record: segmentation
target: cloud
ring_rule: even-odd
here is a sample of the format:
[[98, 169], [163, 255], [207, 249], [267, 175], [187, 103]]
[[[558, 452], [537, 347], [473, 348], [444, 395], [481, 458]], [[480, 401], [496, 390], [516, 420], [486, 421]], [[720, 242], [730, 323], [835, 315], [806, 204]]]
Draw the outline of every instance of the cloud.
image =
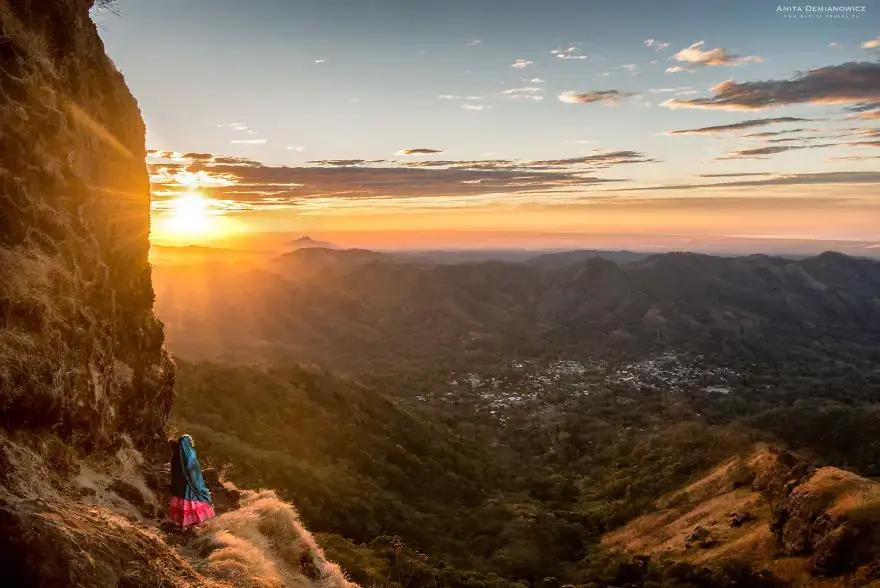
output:
[[361, 159], [339, 159], [335, 160], [315, 160], [307, 162], [310, 164], [325, 166], [348, 167], [361, 165], [367, 163], [367, 160]]
[[771, 131], [756, 133], [748, 133], [741, 136], [745, 138], [764, 138], [773, 137], [784, 134], [807, 133], [814, 133], [823, 132], [817, 129], [797, 128], [796, 129], [792, 129], [776, 131]]
[[489, 106], [479, 103], [484, 98], [480, 96], [463, 96], [448, 94], [438, 95], [438, 99], [444, 100], [455, 101], [459, 102], [459, 106], [463, 109], [469, 111], [479, 111], [492, 108]]
[[837, 42], [831, 42], [830, 44], [829, 42], [829, 47], [833, 49], [843, 49], [844, 47], [841, 43]]
[[215, 156], [211, 162], [216, 165], [235, 166], [249, 166], [247, 167], [261, 166], [263, 163], [247, 158], [223, 156]]
[[636, 188], [622, 188], [611, 190], [616, 192], [633, 191], [699, 190], [710, 188], [750, 187], [790, 185], [839, 184], [880, 184], [880, 172], [819, 172], [804, 174], [779, 174], [769, 178], [752, 180], [743, 180], [728, 182], [664, 185]]
[[241, 123], [235, 122], [234, 123], [230, 123], [215, 125], [219, 128], [227, 128], [236, 131], [248, 131], [248, 126]]
[[789, 151], [814, 148], [819, 148], [836, 147], [841, 144], [826, 144], [802, 145], [777, 145], [746, 149], [735, 151], [725, 156], [716, 158], [716, 160], [751, 159], [761, 159], [767, 156]]
[[254, 210], [304, 206], [310, 199], [416, 199], [437, 197], [450, 198], [489, 195], [553, 193], [563, 189], [583, 189], [624, 179], [602, 178], [586, 174], [584, 164], [600, 169], [619, 163], [626, 163], [626, 157], [641, 156], [635, 152], [588, 155], [580, 168], [573, 169], [562, 162], [542, 162], [541, 166], [507, 160], [445, 161], [396, 161], [353, 159], [316, 161], [300, 167], [270, 166], [255, 161], [241, 166], [241, 159], [214, 156], [212, 160], [185, 163], [169, 160], [149, 164], [155, 208], [161, 210], [162, 203], [194, 189], [219, 202], [228, 210]]
[[838, 104], [871, 102], [880, 101], [880, 62], [849, 62], [844, 64], [814, 69], [787, 80], [774, 80], [739, 83], [733, 80], [728, 80], [711, 88], [712, 97], [687, 100], [670, 99], [662, 104], [671, 108], [691, 108], [737, 110], [759, 110], [795, 104]]
[[550, 53], [559, 59], [566, 60], [587, 60], [589, 56], [577, 54], [578, 47], [574, 46], [570, 46], [566, 48], [558, 48], [551, 51]]
[[244, 140], [231, 140], [230, 142], [231, 144], [252, 145], [263, 144], [267, 143], [267, 139], [248, 139]]
[[675, 54], [672, 58], [680, 62], [703, 66], [735, 66], [743, 63], [758, 62], [764, 62], [763, 58], [755, 56], [741, 56], [729, 54], [725, 48], [720, 48], [705, 50], [701, 49], [705, 45], [705, 41], [699, 41], [684, 49]]
[[876, 38], [868, 41], [863, 42], [860, 46], [864, 49], [873, 49], [880, 48], [880, 35]]
[[320, 59], [316, 59], [314, 62], [317, 64], [321, 64], [325, 62], [325, 59], [321, 58]]
[[848, 111], [853, 112], [860, 112], [876, 110], [880, 110], [880, 100], [875, 102], [870, 102], [860, 103], [853, 106], [847, 108]]
[[532, 78], [524, 81], [535, 84], [544, 84], [546, 80], [537, 77], [536, 78]]
[[543, 96], [540, 94], [544, 89], [537, 87], [521, 87], [519, 88], [514, 88], [503, 90], [499, 93], [501, 97], [512, 99], [521, 99], [537, 101], [543, 100]]
[[610, 90], [594, 91], [581, 93], [570, 91], [562, 93], [558, 97], [559, 101], [572, 104], [577, 104], [600, 103], [613, 105], [618, 103], [620, 99], [635, 96], [635, 93], [622, 92], [615, 89]]
[[622, 66], [621, 67], [621, 68], [630, 72], [631, 73], [636, 73], [638, 66], [635, 64], [626, 64]]
[[522, 69], [527, 67], [533, 64], [533, 62], [529, 60], [525, 59], [518, 59], [510, 66], [513, 68]]
[[853, 114], [847, 116], [848, 119], [871, 120], [880, 119], [880, 101], [857, 104], [846, 109]]
[[444, 151], [440, 150], [427, 148], [411, 148], [407, 149], [401, 149], [395, 154], [408, 156], [413, 155], [432, 155], [441, 153]]
[[876, 155], [874, 156], [852, 156], [836, 157], [826, 158], [826, 161], [832, 162], [849, 161], [871, 161], [875, 160], [880, 159], [880, 155]]
[[182, 155], [182, 157], [186, 159], [197, 160], [209, 160], [213, 159], [213, 154], [207, 153], [199, 153], [191, 152]]
[[467, 43], [467, 46], [471, 47], [479, 45], [482, 43], [482, 40], [476, 39]]
[[639, 163], [652, 163], [657, 161], [649, 158], [643, 153], [630, 150], [620, 151], [596, 152], [590, 155], [564, 159], [530, 161], [525, 165], [528, 167], [568, 166], [579, 165], [588, 165], [602, 168], [617, 165]]
[[295, 151], [300, 152], [304, 151], [305, 148], [301, 146], [287, 146], [286, 149]]
[[691, 67], [675, 66], [671, 66], [664, 71], [667, 73], [675, 73], [686, 72], [691, 73], [696, 70]]
[[456, 100], [477, 101], [483, 99], [479, 96], [463, 96], [447, 94], [438, 95], [438, 99], [447, 100]]
[[812, 120], [803, 118], [791, 117], [779, 117], [775, 118], [769, 118], [745, 120], [737, 123], [704, 127], [699, 128], [668, 131], [664, 134], [671, 135], [702, 134], [720, 133], [739, 130], [763, 126], [772, 124], [800, 122], [808, 122]]
[[763, 172], [744, 172], [742, 173], [731, 173], [701, 174], [697, 174], [696, 177], [705, 178], [715, 178], [738, 177], [758, 177], [777, 176], [778, 174], [769, 173]]
[[661, 51], [669, 47], [671, 43], [665, 42], [660, 42], [652, 38], [653, 39], [648, 39], [643, 42], [646, 47], [653, 48], [657, 51]]

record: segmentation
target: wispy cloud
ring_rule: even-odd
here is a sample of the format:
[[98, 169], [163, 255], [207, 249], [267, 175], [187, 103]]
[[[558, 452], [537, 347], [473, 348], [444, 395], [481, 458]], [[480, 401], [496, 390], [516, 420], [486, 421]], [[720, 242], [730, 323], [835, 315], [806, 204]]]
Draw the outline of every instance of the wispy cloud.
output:
[[544, 89], [537, 87], [522, 87], [518, 88], [514, 88], [503, 90], [499, 93], [501, 97], [505, 98], [523, 100], [541, 101], [544, 97], [540, 94]]
[[190, 152], [182, 155], [181, 158], [196, 161], [209, 161], [213, 160], [213, 154], [207, 153], [200, 153]]
[[834, 157], [826, 158], [826, 161], [831, 162], [851, 162], [872, 161], [880, 159], [880, 155], [876, 155], [872, 156], [850, 156]]
[[676, 191], [691, 190], [701, 190], [709, 188], [749, 187], [772, 186], [826, 184], [880, 184], [880, 172], [819, 172], [804, 174], [777, 174], [766, 179], [744, 180], [726, 182], [658, 185], [649, 187], [629, 188], [620, 188], [611, 190], [617, 192], [642, 191], [661, 191], [672, 190]]
[[770, 138], [786, 134], [818, 133], [823, 132], [818, 129], [797, 128], [793, 129], [774, 131], [769, 131], [757, 133], [749, 133], [741, 136], [745, 138]]
[[873, 49], [880, 48], [880, 34], [878, 37], [874, 39], [863, 42], [861, 46], [864, 49]]
[[409, 156], [414, 155], [431, 155], [438, 154], [444, 151], [435, 149], [427, 148], [409, 148], [400, 150], [395, 154]]
[[476, 46], [482, 44], [482, 40], [476, 39], [467, 43], [467, 46], [471, 47]]
[[668, 131], [664, 134], [671, 135], [706, 134], [719, 133], [735, 131], [774, 124], [812, 121], [812, 119], [799, 118], [795, 117], [778, 117], [774, 118], [752, 119], [730, 124], [710, 126], [690, 129], [685, 129]]
[[551, 51], [550, 53], [559, 59], [566, 60], [587, 60], [589, 56], [578, 54], [578, 47], [574, 46], [570, 46], [566, 48], [558, 48]]
[[789, 151], [806, 149], [835, 147], [839, 144], [813, 144], [811, 145], [777, 145], [746, 149], [735, 151], [721, 157], [715, 158], [719, 160], [750, 159], [761, 159], [767, 156], [773, 155]]
[[733, 80], [727, 80], [710, 89], [714, 96], [687, 100], [668, 99], [663, 105], [671, 107], [736, 110], [758, 110], [802, 103], [823, 104], [852, 104], [880, 102], [880, 62], [849, 62], [844, 64], [814, 69], [787, 80], [773, 80], [739, 83]]
[[465, 96], [446, 94], [438, 95], [438, 98], [444, 100], [455, 100], [474, 101], [478, 101], [482, 99], [480, 96]]
[[671, 58], [687, 65], [670, 67], [665, 71], [672, 73], [683, 71], [690, 71], [697, 67], [708, 66], [736, 66], [744, 63], [763, 62], [763, 58], [756, 56], [742, 56], [730, 54], [725, 48], [703, 49], [706, 41], [699, 41], [686, 48], [679, 51]]
[[602, 103], [609, 105], [616, 105], [622, 99], [634, 96], [637, 94], [627, 92], [623, 92], [615, 89], [610, 90], [594, 91], [580, 93], [578, 92], [570, 91], [559, 94], [558, 100], [565, 103], [576, 104]]
[[720, 173], [698, 174], [694, 177], [707, 178], [717, 178], [740, 177], [760, 177], [777, 176], [778, 174], [763, 172], [744, 172], [742, 173]]
[[618, 165], [641, 163], [653, 163], [657, 161], [648, 157], [643, 153], [631, 150], [619, 151], [602, 151], [596, 150], [592, 154], [578, 157], [552, 160], [543, 160], [531, 161], [526, 163], [526, 167], [541, 167], [568, 166], [585, 165], [602, 168]]
[[221, 124], [215, 125], [219, 128], [223, 128], [230, 129], [234, 131], [247, 131], [249, 130], [248, 126], [242, 123], [234, 122], [232, 123]]
[[266, 165], [256, 161], [217, 156], [209, 160], [156, 160], [157, 152], [153, 152], [148, 167], [151, 177], [155, 211], [168, 210], [167, 202], [196, 187], [220, 207], [233, 211], [300, 207], [315, 199], [329, 203], [356, 200], [382, 200], [436, 198], [459, 199], [483, 195], [546, 194], [550, 197], [561, 189], [582, 189], [623, 180], [585, 175], [585, 169], [602, 169], [620, 163], [631, 163], [626, 157], [642, 155], [635, 152], [597, 154], [569, 162], [552, 160], [533, 164], [508, 160], [447, 161], [429, 160], [405, 161], [350, 159], [313, 161], [309, 166], [290, 167]]
[[458, 102], [461, 108], [467, 111], [479, 111], [489, 109], [492, 107], [481, 103], [485, 99], [480, 96], [466, 96], [447, 94], [438, 95], [438, 99]]
[[533, 78], [525, 80], [526, 82], [536, 84], [544, 84], [546, 81], [544, 79], [536, 77], [537, 78]]
[[534, 63], [529, 60], [520, 58], [516, 60], [511, 66], [512, 68], [521, 69], [525, 68]]
[[829, 47], [833, 49], [843, 49], [844, 47], [841, 43], [837, 42], [831, 42], [830, 44], [829, 42]]
[[652, 48], [656, 51], [661, 51], [669, 47], [671, 43], [665, 42], [661, 42], [656, 40], [652, 38], [653, 39], [648, 39], [643, 42], [646, 47]]
[[231, 140], [230, 142], [231, 144], [252, 145], [264, 144], [267, 143], [267, 139], [248, 139], [244, 140]]
[[316, 59], [314, 62], [317, 64], [321, 64], [325, 62], [325, 59], [321, 58], [320, 59]]
[[650, 89], [648, 93], [655, 94], [662, 94], [671, 93], [677, 95], [683, 95], [691, 93], [696, 93], [696, 91], [689, 87], [685, 86], [686, 87], [660, 88]]
[[287, 146], [286, 149], [298, 152], [302, 152], [305, 148], [301, 146]]
[[847, 119], [848, 118], [866, 120], [880, 119], [880, 110], [874, 110], [876, 111], [864, 112], [848, 115]]

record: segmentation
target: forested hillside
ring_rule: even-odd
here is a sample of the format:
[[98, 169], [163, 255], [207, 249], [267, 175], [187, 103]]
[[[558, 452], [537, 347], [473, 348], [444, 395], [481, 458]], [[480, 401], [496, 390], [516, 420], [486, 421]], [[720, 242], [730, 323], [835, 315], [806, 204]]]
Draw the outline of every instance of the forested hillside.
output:
[[724, 258], [685, 253], [662, 254], [619, 264], [599, 257], [576, 259], [572, 264], [487, 262], [437, 265], [359, 251], [304, 249], [289, 254], [263, 268], [239, 270], [221, 266], [155, 268], [158, 310], [166, 325], [171, 346], [179, 354], [195, 358], [230, 358], [251, 361], [291, 360], [313, 362], [354, 373], [372, 372], [405, 362], [423, 366], [514, 357], [551, 357], [588, 355], [609, 360], [634, 359], [671, 349], [708, 354], [731, 361], [775, 361], [832, 356], [847, 362], [876, 362], [880, 337], [880, 262], [830, 253], [797, 261], [763, 256]]

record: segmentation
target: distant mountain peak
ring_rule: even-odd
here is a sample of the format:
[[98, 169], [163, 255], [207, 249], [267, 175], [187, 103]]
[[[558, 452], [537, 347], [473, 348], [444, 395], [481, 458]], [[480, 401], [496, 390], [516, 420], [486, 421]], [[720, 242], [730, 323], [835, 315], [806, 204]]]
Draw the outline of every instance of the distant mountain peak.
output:
[[315, 240], [308, 236], [303, 236], [290, 242], [287, 244], [295, 249], [317, 248], [332, 249], [338, 249], [338, 247], [331, 243]]

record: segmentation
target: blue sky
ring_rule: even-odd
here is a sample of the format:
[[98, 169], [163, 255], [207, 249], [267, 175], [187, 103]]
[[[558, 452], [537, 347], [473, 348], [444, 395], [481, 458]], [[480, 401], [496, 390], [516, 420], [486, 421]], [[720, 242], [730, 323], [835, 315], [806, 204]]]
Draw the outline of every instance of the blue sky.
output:
[[[308, 166], [315, 160], [415, 160], [421, 156], [398, 156], [401, 149], [429, 149], [442, 152], [423, 157], [454, 161], [517, 160], [556, 160], [609, 152], [637, 152], [652, 162], [607, 166], [591, 175], [628, 181], [627, 188], [646, 188], [694, 181], [696, 174], [798, 174], [868, 172], [878, 169], [880, 151], [869, 142], [842, 136], [877, 129], [877, 119], [853, 118], [846, 109], [880, 101], [880, 83], [870, 69], [869, 90], [855, 97], [808, 100], [768, 109], [670, 108], [666, 100], [692, 101], [718, 94], [710, 89], [731, 78], [738, 83], [791, 80], [802, 72], [854, 62], [877, 63], [880, 51], [872, 42], [880, 37], [880, 4], [872, 0], [858, 18], [785, 18], [774, 3], [754, 1], [602, 1], [450, 0], [443, 2], [388, 0], [249, 0], [121, 0], [119, 15], [101, 14], [96, 17], [109, 52], [139, 100], [147, 124], [149, 148], [250, 158], [269, 166]], [[834, 144], [751, 156], [749, 150], [769, 146], [768, 137], [748, 137], [749, 133], [804, 129], [778, 145]], [[779, 117], [811, 120], [762, 124], [744, 130], [671, 135], [667, 132]], [[868, 200], [872, 186], [863, 177], [852, 189]], [[870, 231], [859, 229], [852, 238], [871, 238]], [[595, 194], [599, 187], [585, 186], [581, 195]], [[580, 97], [560, 99], [567, 92]]]

